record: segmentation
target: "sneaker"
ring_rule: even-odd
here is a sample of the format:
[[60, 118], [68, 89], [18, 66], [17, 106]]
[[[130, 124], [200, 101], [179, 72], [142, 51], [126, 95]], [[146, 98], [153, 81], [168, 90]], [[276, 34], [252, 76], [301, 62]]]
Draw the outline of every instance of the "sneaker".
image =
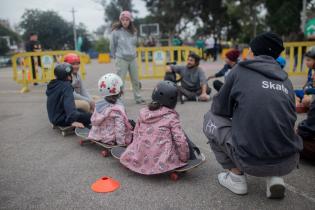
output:
[[275, 177], [270, 177], [266, 178], [266, 185], [267, 189], [266, 194], [267, 198], [271, 198], [272, 199], [277, 198], [279, 199], [284, 197], [285, 187], [284, 181], [282, 177], [277, 177], [273, 176]]
[[218, 179], [220, 184], [228, 189], [234, 193], [240, 195], [247, 194], [247, 184], [246, 180], [245, 175], [237, 175], [231, 172], [223, 172], [218, 175]]
[[137, 99], [136, 104], [139, 104], [146, 105], [146, 101], [142, 99], [138, 100]]

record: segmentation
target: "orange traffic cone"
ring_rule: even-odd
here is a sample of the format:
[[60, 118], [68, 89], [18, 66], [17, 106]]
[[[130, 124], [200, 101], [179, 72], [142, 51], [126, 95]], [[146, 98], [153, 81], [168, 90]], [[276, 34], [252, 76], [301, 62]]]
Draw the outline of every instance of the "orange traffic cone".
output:
[[112, 192], [116, 190], [120, 187], [120, 183], [116, 180], [110, 177], [102, 177], [92, 184], [91, 189], [95, 192], [103, 193], [108, 192]]

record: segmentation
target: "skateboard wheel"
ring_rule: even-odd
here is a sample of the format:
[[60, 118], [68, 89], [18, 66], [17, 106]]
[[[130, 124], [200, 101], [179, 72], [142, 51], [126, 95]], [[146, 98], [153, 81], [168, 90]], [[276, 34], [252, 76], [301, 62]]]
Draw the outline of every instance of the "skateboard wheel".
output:
[[83, 146], [84, 142], [84, 140], [80, 140], [79, 142], [80, 146]]
[[104, 157], [108, 157], [109, 156], [109, 152], [107, 150], [103, 150], [102, 152], [101, 150], [101, 155]]
[[65, 131], [62, 131], [61, 133], [64, 138], [67, 134]]
[[173, 181], [177, 181], [179, 179], [179, 175], [175, 172], [172, 172], [170, 175], [170, 179]]

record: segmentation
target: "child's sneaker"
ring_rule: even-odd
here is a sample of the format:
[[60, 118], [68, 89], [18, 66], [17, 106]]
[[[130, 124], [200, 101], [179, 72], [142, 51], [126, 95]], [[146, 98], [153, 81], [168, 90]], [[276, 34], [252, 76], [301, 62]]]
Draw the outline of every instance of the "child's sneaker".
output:
[[218, 179], [220, 184], [228, 189], [234, 193], [240, 195], [247, 194], [247, 184], [246, 180], [245, 175], [237, 175], [231, 172], [223, 172], [218, 175]]
[[266, 194], [267, 198], [282, 198], [284, 197], [285, 187], [284, 181], [282, 177], [277, 177], [273, 176], [275, 177], [270, 177], [266, 178], [266, 183], [267, 189]]

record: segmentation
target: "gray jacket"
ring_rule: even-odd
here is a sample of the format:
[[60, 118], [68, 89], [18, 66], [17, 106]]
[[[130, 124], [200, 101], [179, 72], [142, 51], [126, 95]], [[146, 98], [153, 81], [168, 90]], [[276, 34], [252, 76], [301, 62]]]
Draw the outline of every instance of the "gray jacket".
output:
[[136, 58], [136, 49], [137, 37], [129, 32], [123, 28], [119, 28], [121, 29], [114, 30], [111, 35], [110, 42], [110, 50], [113, 57], [114, 58], [118, 58], [130, 61]]
[[90, 95], [83, 84], [82, 80], [79, 74], [72, 74], [72, 86], [74, 89], [73, 93], [74, 95], [74, 99], [77, 100], [83, 100], [88, 101], [88, 102], [92, 100]]
[[[292, 84], [288, 77], [287, 73], [281, 69], [277, 62], [272, 57], [266, 56], [257, 56], [255, 59], [241, 62], [233, 68], [227, 77], [224, 85], [217, 95], [214, 97], [211, 109], [213, 113], [228, 118], [232, 118], [232, 137], [235, 148], [235, 153], [244, 168], [251, 166], [248, 168], [267, 166], [275, 169], [289, 162], [296, 163], [296, 157], [302, 148], [302, 140], [295, 134], [294, 127], [296, 121], [295, 102], [295, 97]], [[289, 172], [293, 168], [287, 168], [282, 173]], [[294, 164], [290, 167], [297, 167]]]

